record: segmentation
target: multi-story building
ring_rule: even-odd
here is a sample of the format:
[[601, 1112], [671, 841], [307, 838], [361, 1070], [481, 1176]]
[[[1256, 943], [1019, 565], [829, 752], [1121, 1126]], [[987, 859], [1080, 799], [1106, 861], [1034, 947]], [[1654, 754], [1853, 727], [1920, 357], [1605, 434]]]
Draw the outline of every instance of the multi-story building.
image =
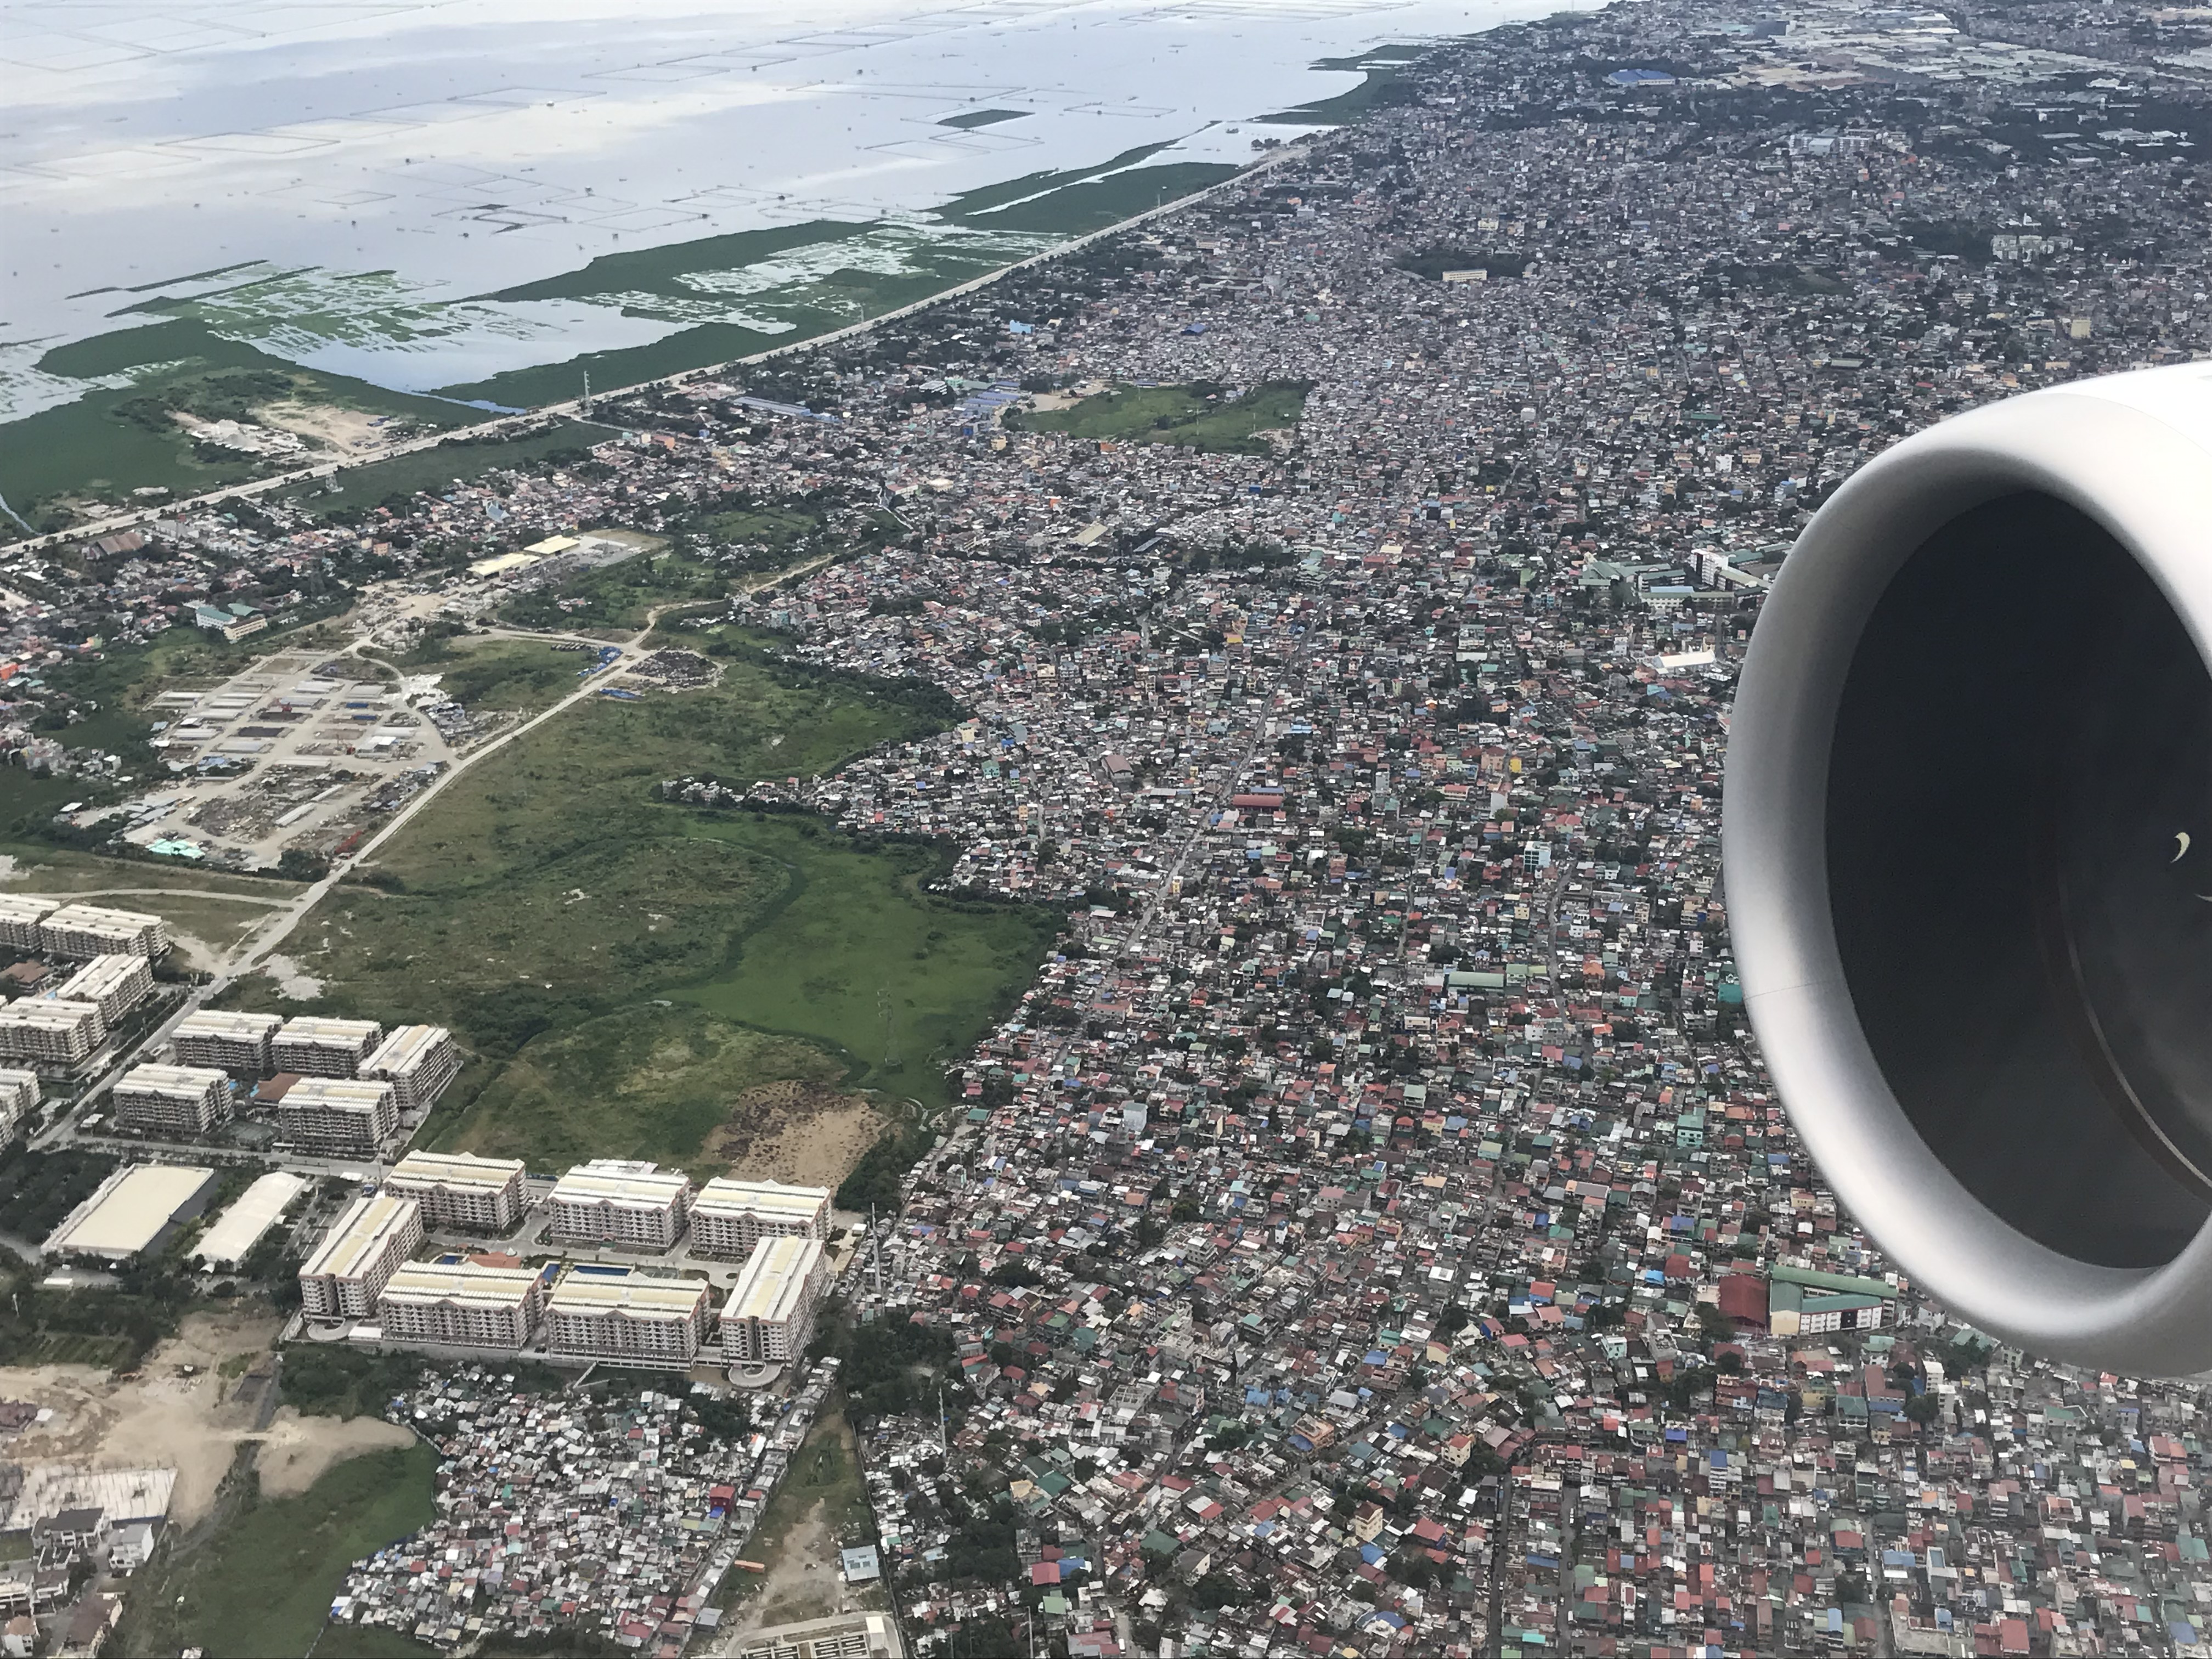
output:
[[381, 1026], [374, 1021], [340, 1019], [311, 1016], [296, 1016], [286, 1021], [272, 1042], [272, 1059], [276, 1069], [309, 1077], [352, 1079], [359, 1077], [361, 1062], [375, 1048], [381, 1036]]
[[763, 1237], [790, 1237], [827, 1238], [831, 1194], [824, 1188], [716, 1177], [704, 1183], [690, 1208], [690, 1230], [693, 1249], [702, 1252], [742, 1258]]
[[460, 1053], [451, 1032], [442, 1026], [406, 1025], [394, 1029], [360, 1066], [358, 1076], [391, 1082], [402, 1115], [428, 1110], [452, 1081], [460, 1068]]
[[203, 1010], [188, 1016], [176, 1026], [172, 1042], [179, 1064], [212, 1066], [242, 1079], [260, 1079], [274, 1072], [273, 1041], [283, 1022], [282, 1017], [268, 1013]]
[[394, 1166], [386, 1183], [386, 1189], [415, 1197], [422, 1206], [427, 1224], [434, 1229], [498, 1234], [510, 1230], [523, 1213], [525, 1166], [521, 1161], [483, 1158], [470, 1154], [410, 1151]]
[[159, 916], [76, 902], [53, 910], [39, 921], [40, 948], [60, 957], [86, 958], [112, 953], [155, 957], [164, 953], [169, 946], [168, 924]]
[[665, 1249], [672, 1247], [683, 1235], [694, 1189], [690, 1179], [678, 1171], [663, 1171], [652, 1163], [622, 1160], [596, 1160], [569, 1169], [553, 1189], [551, 1232], [569, 1242], [604, 1242], [628, 1247]]
[[214, 1068], [163, 1065], [143, 1065], [133, 1068], [114, 1087], [112, 1103], [118, 1127], [146, 1132], [192, 1135], [205, 1134], [230, 1115], [229, 1082], [226, 1073]]
[[106, 1038], [106, 1027], [96, 1004], [42, 998], [20, 1000], [0, 1008], [0, 1060], [21, 1060], [54, 1066], [76, 1066], [97, 1051]]
[[40, 927], [42, 920], [59, 908], [59, 901], [22, 896], [0, 896], [0, 948], [26, 953], [37, 951], [43, 946]]
[[41, 1097], [40, 1082], [34, 1073], [16, 1069], [0, 1068], [0, 1142], [4, 1142], [34, 1115]]
[[279, 1142], [301, 1150], [334, 1156], [374, 1157], [398, 1124], [392, 1088], [388, 1083], [346, 1079], [309, 1077], [294, 1085], [277, 1103], [276, 1119]]
[[384, 1287], [376, 1304], [386, 1340], [518, 1350], [527, 1342], [544, 1313], [547, 1295], [544, 1276], [539, 1271], [465, 1261], [453, 1263], [410, 1263], [397, 1269]]
[[830, 1282], [829, 1267], [822, 1242], [813, 1237], [786, 1236], [759, 1240], [724, 1306], [720, 1335], [725, 1353], [732, 1361], [763, 1364], [784, 1362], [803, 1353], [811, 1335], [815, 1315]]
[[111, 953], [94, 957], [60, 987], [55, 994], [61, 1000], [94, 1003], [110, 1029], [153, 993], [151, 962], [146, 957], [128, 953]]
[[706, 1280], [659, 1279], [629, 1269], [571, 1267], [556, 1285], [546, 1304], [546, 1340], [549, 1351], [562, 1355], [689, 1365], [705, 1342], [711, 1315], [711, 1290]]
[[379, 1296], [391, 1278], [422, 1240], [423, 1228], [420, 1206], [410, 1198], [386, 1192], [359, 1199], [348, 1206], [299, 1273], [303, 1308], [310, 1316], [321, 1319], [367, 1319], [375, 1312]]

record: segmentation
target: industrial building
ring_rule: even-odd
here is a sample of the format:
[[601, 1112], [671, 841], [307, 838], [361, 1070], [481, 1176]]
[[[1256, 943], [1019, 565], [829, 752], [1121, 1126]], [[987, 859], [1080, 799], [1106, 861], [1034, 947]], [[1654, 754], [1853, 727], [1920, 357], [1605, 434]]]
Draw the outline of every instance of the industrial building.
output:
[[555, 1287], [546, 1306], [546, 1345], [550, 1352], [563, 1356], [689, 1365], [705, 1342], [710, 1317], [711, 1289], [705, 1280], [653, 1278], [631, 1269], [579, 1267], [568, 1271]]
[[90, 1057], [106, 1041], [106, 1027], [96, 1004], [42, 998], [18, 1000], [0, 1009], [0, 1060], [22, 1060], [53, 1066], [73, 1066]]
[[98, 1006], [103, 1019], [111, 1029], [152, 994], [154, 983], [149, 959], [134, 953], [111, 953], [94, 957], [56, 991], [58, 1000], [90, 1002]]
[[310, 1316], [326, 1320], [368, 1318], [374, 1313], [380, 1291], [423, 1238], [421, 1207], [410, 1199], [386, 1192], [356, 1200], [342, 1214], [299, 1273], [303, 1307]]
[[291, 1204], [310, 1184], [305, 1177], [283, 1171], [272, 1171], [260, 1176], [223, 1212], [191, 1251], [193, 1259], [210, 1269], [235, 1267], [243, 1261]]
[[177, 1229], [199, 1214], [218, 1185], [215, 1170], [204, 1167], [137, 1164], [117, 1170], [64, 1221], [41, 1248], [47, 1256], [94, 1258], [116, 1265], [157, 1249]]
[[118, 1127], [143, 1132], [188, 1135], [204, 1135], [230, 1115], [229, 1081], [227, 1074], [215, 1068], [154, 1064], [136, 1066], [116, 1085], [112, 1097]]
[[272, 1058], [275, 1069], [310, 1077], [351, 1079], [359, 1076], [361, 1062], [377, 1047], [382, 1027], [374, 1021], [340, 1019], [298, 1015], [286, 1021], [272, 1042]]
[[744, 1258], [763, 1237], [790, 1237], [823, 1239], [828, 1237], [831, 1194], [826, 1188], [716, 1177], [704, 1183], [691, 1206], [690, 1225], [692, 1249], [705, 1253]]
[[0, 1142], [7, 1139], [36, 1112], [41, 1096], [40, 1080], [34, 1073], [15, 1069], [0, 1068]]
[[276, 1014], [202, 1010], [189, 1016], [176, 1026], [172, 1041], [179, 1064], [213, 1066], [240, 1079], [260, 1079], [274, 1071], [273, 1042], [283, 1019]]
[[162, 955], [169, 948], [169, 926], [161, 917], [147, 914], [112, 909], [90, 904], [75, 903], [52, 911], [39, 922], [39, 947], [53, 955], [75, 958], [88, 958], [112, 953], [137, 955], [151, 958]]
[[398, 1027], [360, 1065], [358, 1076], [387, 1081], [392, 1085], [399, 1110], [404, 1115], [428, 1110], [457, 1074], [461, 1066], [459, 1049], [450, 1031], [443, 1027], [417, 1024]]
[[288, 1090], [276, 1105], [277, 1137], [281, 1145], [333, 1156], [374, 1157], [398, 1125], [398, 1111], [392, 1086], [388, 1083], [331, 1077], [306, 1077]]
[[471, 1154], [411, 1151], [395, 1165], [385, 1184], [387, 1190], [403, 1193], [422, 1203], [427, 1225], [434, 1230], [465, 1231], [489, 1234], [504, 1233], [514, 1226], [523, 1212], [525, 1166], [521, 1161], [484, 1158]]
[[564, 1174], [553, 1189], [551, 1232], [564, 1241], [583, 1243], [607, 1243], [633, 1248], [664, 1249], [672, 1247], [684, 1233], [694, 1186], [680, 1171], [662, 1171], [653, 1163], [606, 1159], [576, 1165]]
[[526, 1343], [543, 1315], [548, 1297], [544, 1274], [528, 1268], [465, 1261], [456, 1262], [410, 1263], [397, 1270], [378, 1299], [379, 1316], [385, 1340], [515, 1349]]
[[780, 1364], [804, 1352], [811, 1335], [816, 1311], [829, 1286], [830, 1275], [823, 1243], [813, 1237], [784, 1236], [763, 1238], [757, 1243], [724, 1306], [720, 1334], [725, 1355], [734, 1363]]
[[59, 901], [41, 898], [0, 896], [0, 947], [25, 953], [35, 952], [41, 948], [40, 925], [42, 920], [59, 908]]

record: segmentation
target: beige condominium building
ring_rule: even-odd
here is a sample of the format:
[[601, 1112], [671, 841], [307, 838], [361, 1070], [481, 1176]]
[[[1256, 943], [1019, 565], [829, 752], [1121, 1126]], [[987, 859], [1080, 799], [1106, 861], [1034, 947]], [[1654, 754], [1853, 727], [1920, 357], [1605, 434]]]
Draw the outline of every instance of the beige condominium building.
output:
[[822, 1242], [809, 1237], [780, 1237], [762, 1239], [754, 1249], [723, 1309], [720, 1338], [725, 1356], [734, 1363], [770, 1364], [788, 1360], [804, 1352], [812, 1332], [815, 1313], [830, 1284], [829, 1267]]
[[775, 1237], [828, 1237], [830, 1197], [829, 1189], [717, 1177], [704, 1183], [691, 1207], [690, 1226], [692, 1248], [698, 1251], [735, 1257], [747, 1256], [759, 1239]]
[[276, 1116], [279, 1144], [331, 1156], [374, 1158], [398, 1126], [398, 1113], [392, 1086], [386, 1082], [310, 1076], [294, 1085], [278, 1101]]
[[427, 1110], [446, 1089], [460, 1069], [460, 1053], [450, 1030], [442, 1027], [416, 1024], [397, 1027], [360, 1065], [359, 1076], [392, 1083], [400, 1111], [404, 1115]]
[[273, 1038], [283, 1023], [282, 1017], [269, 1013], [202, 1010], [192, 1013], [178, 1024], [172, 1036], [175, 1058], [179, 1064], [216, 1067], [240, 1079], [258, 1079], [274, 1072]]
[[683, 1236], [694, 1188], [689, 1178], [678, 1171], [663, 1171], [652, 1163], [622, 1160], [597, 1160], [571, 1168], [556, 1185], [551, 1196], [551, 1232], [570, 1242], [607, 1243], [628, 1247], [666, 1249]]
[[98, 1050], [106, 1039], [106, 1027], [96, 1004], [40, 998], [21, 1000], [0, 1008], [0, 1060], [20, 1060], [55, 1066], [77, 1065]]
[[0, 948], [29, 954], [43, 948], [40, 926], [44, 918], [61, 907], [58, 900], [0, 895]]
[[546, 1346], [553, 1354], [689, 1365], [705, 1342], [711, 1313], [711, 1290], [706, 1280], [653, 1278], [629, 1269], [573, 1267], [562, 1276], [546, 1304]]
[[303, 1308], [311, 1317], [326, 1320], [369, 1318], [376, 1310], [379, 1295], [424, 1237], [420, 1207], [410, 1199], [388, 1192], [356, 1200], [343, 1213], [299, 1273]]
[[276, 1070], [312, 1077], [352, 1079], [359, 1075], [360, 1063], [375, 1048], [382, 1032], [377, 1022], [297, 1016], [286, 1021], [273, 1040], [273, 1061]]
[[547, 1296], [544, 1277], [538, 1270], [463, 1261], [456, 1263], [411, 1262], [398, 1268], [386, 1284], [376, 1304], [386, 1340], [517, 1350], [526, 1343], [544, 1314]]
[[422, 1203], [427, 1224], [434, 1229], [499, 1234], [512, 1229], [523, 1212], [525, 1164], [520, 1161], [483, 1158], [471, 1154], [410, 1151], [394, 1166], [386, 1183], [386, 1189], [404, 1194]]
[[164, 1065], [142, 1065], [127, 1073], [112, 1091], [112, 1105], [117, 1123], [122, 1127], [149, 1132], [190, 1135], [204, 1134], [230, 1116], [229, 1082], [227, 1074], [215, 1068]]
[[159, 957], [169, 947], [169, 931], [167, 922], [159, 916], [76, 902], [52, 911], [39, 924], [40, 948], [55, 956], [87, 958], [111, 953]]
[[92, 1002], [99, 1007], [103, 1019], [111, 1028], [153, 993], [151, 962], [145, 957], [125, 953], [96, 955], [58, 988], [56, 994], [60, 1000]]
[[42, 1093], [40, 1080], [34, 1073], [14, 1068], [0, 1068], [0, 1142], [4, 1142], [32, 1117], [40, 1104]]

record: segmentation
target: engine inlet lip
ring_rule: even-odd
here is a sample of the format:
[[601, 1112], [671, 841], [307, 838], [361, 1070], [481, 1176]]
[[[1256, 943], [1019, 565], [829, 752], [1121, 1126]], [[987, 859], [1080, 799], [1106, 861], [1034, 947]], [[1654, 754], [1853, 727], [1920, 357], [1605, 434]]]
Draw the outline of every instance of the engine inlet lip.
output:
[[2069, 505], [2106, 529], [2150, 575], [2212, 668], [2212, 372], [2195, 365], [2030, 394], [1962, 415], [1895, 446], [1847, 481], [1802, 532], [1764, 604], [1732, 711], [1723, 808], [1725, 879], [1732, 942], [1747, 1013], [1797, 1131], [1838, 1197], [1902, 1271], [1977, 1328], [2048, 1356], [2141, 1375], [2185, 1376], [2212, 1368], [2212, 1223], [2202, 1227], [2172, 1260], [2154, 1268], [2114, 1268], [2078, 1261], [2028, 1238], [1972, 1196], [1924, 1143], [1887, 1084], [1856, 1018], [1837, 944], [1827, 878], [1826, 812], [1830, 748], [1853, 654], [1881, 593], [1914, 550], [1959, 515], [2006, 495], [2033, 491]]

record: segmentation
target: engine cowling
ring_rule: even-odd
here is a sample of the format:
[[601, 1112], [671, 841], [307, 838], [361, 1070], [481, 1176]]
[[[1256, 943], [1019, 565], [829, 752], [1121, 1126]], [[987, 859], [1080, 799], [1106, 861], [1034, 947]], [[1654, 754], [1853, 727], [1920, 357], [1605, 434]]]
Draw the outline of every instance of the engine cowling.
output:
[[2200, 362], [2075, 383], [1984, 406], [1905, 440], [1856, 472], [1814, 516], [1781, 569], [1755, 628], [1732, 717], [1723, 814], [1725, 892], [1746, 1009], [1794, 1124], [1839, 1199], [1904, 1272], [1974, 1327], [2050, 1357], [2145, 1376], [2212, 1370], [2212, 364]]

